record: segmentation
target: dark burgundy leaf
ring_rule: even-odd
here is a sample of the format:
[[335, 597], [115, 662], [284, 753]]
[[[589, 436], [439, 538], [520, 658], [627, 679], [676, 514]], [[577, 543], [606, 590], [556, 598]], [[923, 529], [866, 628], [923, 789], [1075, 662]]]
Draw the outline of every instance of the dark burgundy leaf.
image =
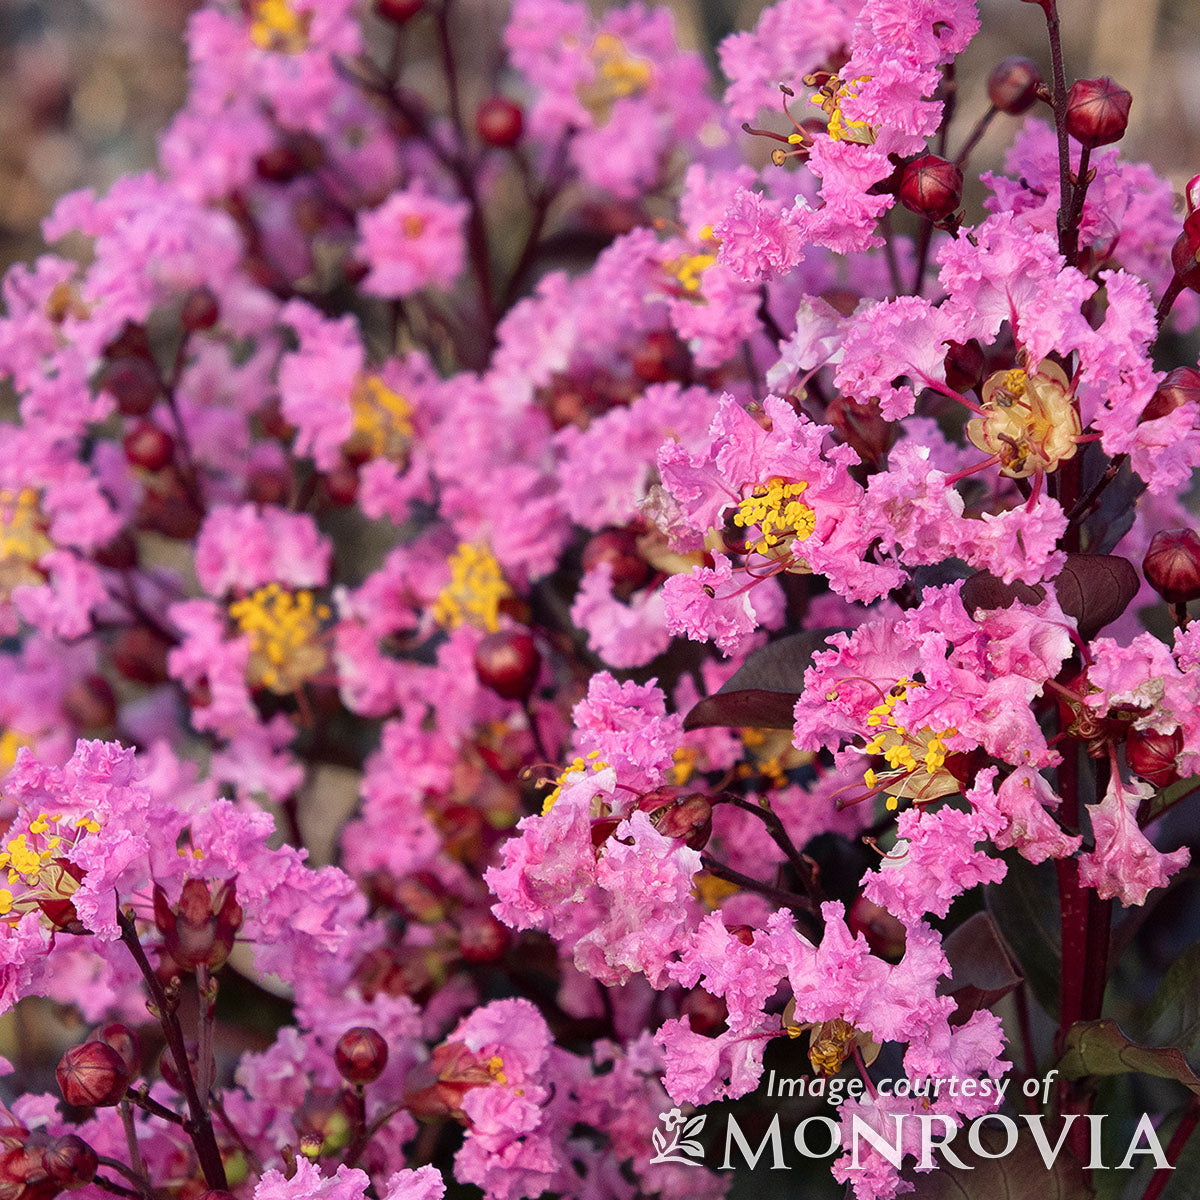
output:
[[956, 999], [957, 1009], [951, 1019], [951, 1025], [962, 1025], [975, 1011], [991, 1008], [998, 1000], [1012, 991], [1023, 982], [1023, 977], [1006, 946], [991, 914], [981, 910], [972, 916], [949, 935], [943, 946], [950, 968], [952, 985], [946, 993]]
[[830, 628], [799, 633], [782, 638], [752, 653], [746, 661], [716, 693], [698, 702], [684, 719], [684, 730], [717, 726], [788, 729], [792, 727], [794, 705], [802, 691], [804, 673], [829, 636], [838, 630]]

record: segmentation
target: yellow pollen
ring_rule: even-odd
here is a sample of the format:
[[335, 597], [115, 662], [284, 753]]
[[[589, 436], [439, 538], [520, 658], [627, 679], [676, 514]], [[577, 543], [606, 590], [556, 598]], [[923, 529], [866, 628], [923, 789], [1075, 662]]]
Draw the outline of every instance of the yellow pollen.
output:
[[18, 750], [23, 747], [32, 747], [34, 743], [32, 738], [16, 730], [6, 729], [0, 733], [0, 774], [5, 773], [14, 765]]
[[766, 556], [782, 547], [785, 555], [792, 542], [806, 540], [814, 532], [816, 519], [814, 510], [799, 498], [809, 486], [804, 481], [790, 482], [778, 477], [774, 477], [757, 487], [749, 496], [740, 501], [733, 516], [733, 524], [745, 528], [758, 527], [759, 537], [750, 545], [754, 552]]
[[38, 584], [43, 578], [36, 565], [40, 559], [55, 547], [46, 534], [46, 523], [41, 510], [38, 492], [30, 487], [18, 491], [0, 490], [0, 598], [7, 599], [13, 588], [23, 584]]
[[14, 902], [13, 894], [8, 888], [0, 889], [0, 915], [6, 915], [12, 910]]
[[504, 1071], [504, 1064], [501, 1056], [495, 1055], [488, 1060], [486, 1067], [488, 1073], [497, 1083], [502, 1085], [507, 1083], [507, 1077]]
[[[611, 765], [599, 758], [599, 751], [591, 751], [586, 759], [577, 755], [570, 765], [563, 770], [553, 782], [553, 787], [544, 800], [541, 812], [543, 816], [548, 814], [561, 795], [564, 786], [576, 783], [590, 771], [595, 774], [606, 769]], [[542, 780], [538, 786], [551, 786], [551, 780]]]
[[330, 617], [330, 609], [316, 602], [312, 593], [306, 590], [292, 592], [272, 583], [231, 604], [228, 612], [241, 633], [249, 638], [250, 656], [246, 675], [253, 686], [262, 686], [279, 695], [290, 694], [306, 681], [319, 673], [327, 665], [327, 653], [318, 641], [322, 622]]
[[853, 1025], [839, 1018], [820, 1024], [812, 1030], [809, 1052], [809, 1058], [814, 1070], [819, 1074], [828, 1075], [836, 1074], [853, 1052], [857, 1034]]
[[672, 783], [676, 786], [681, 786], [687, 783], [696, 770], [700, 752], [694, 747], [681, 746], [673, 753], [673, 766], [671, 772]]
[[434, 619], [445, 628], [452, 629], [468, 623], [493, 633], [499, 629], [498, 615], [501, 602], [513, 594], [503, 577], [500, 566], [488, 547], [481, 543], [460, 543], [449, 559], [451, 581], [440, 593], [433, 607]]
[[401, 226], [402, 232], [406, 238], [415, 239], [421, 236], [427, 226], [424, 218], [416, 214], [409, 214], [402, 219]]
[[251, 40], [259, 49], [296, 54], [306, 49], [310, 19], [308, 14], [297, 13], [287, 0], [256, 0], [250, 31]]
[[740, 889], [736, 884], [703, 870], [693, 877], [693, 892], [708, 911], [715, 911], [725, 899], [737, 893]]
[[865, 121], [847, 118], [842, 111], [842, 102], [857, 95], [857, 85], [867, 81], [869, 77], [863, 76], [846, 84], [833, 75], [811, 99], [811, 103], [823, 109], [829, 116], [827, 132], [831, 139], [865, 145], [871, 145], [876, 141], [874, 129]]
[[354, 389], [351, 400], [353, 419], [353, 431], [345, 446], [349, 451], [367, 454], [371, 457], [385, 457], [397, 462], [405, 462], [413, 433], [412, 415], [414, 410], [406, 397], [390, 388], [379, 374], [361, 377]]
[[614, 35], [600, 32], [594, 39], [590, 53], [595, 69], [595, 76], [589, 83], [577, 85], [577, 93], [582, 104], [590, 111], [597, 126], [603, 126], [611, 117], [614, 104], [621, 99], [640, 95], [646, 91], [653, 77], [651, 65], [646, 59], [630, 55], [622, 41]]
[[1057, 364], [1044, 360], [1032, 374], [1018, 368], [996, 372], [984, 383], [981, 393], [983, 415], [972, 418], [966, 425], [967, 437], [977, 448], [998, 459], [1000, 474], [1019, 479], [1040, 473], [1052, 473], [1062, 461], [1072, 458], [1076, 452], [1081, 423], [1068, 378]]

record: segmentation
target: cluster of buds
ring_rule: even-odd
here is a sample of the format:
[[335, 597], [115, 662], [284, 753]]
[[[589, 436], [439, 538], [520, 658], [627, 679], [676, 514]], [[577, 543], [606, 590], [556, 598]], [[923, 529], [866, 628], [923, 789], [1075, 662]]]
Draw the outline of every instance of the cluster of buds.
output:
[[21, 1126], [0, 1126], [0, 1200], [51, 1200], [61, 1192], [84, 1187], [94, 1179], [98, 1164], [96, 1152], [78, 1136], [71, 1134], [54, 1138], [40, 1130], [31, 1132]]

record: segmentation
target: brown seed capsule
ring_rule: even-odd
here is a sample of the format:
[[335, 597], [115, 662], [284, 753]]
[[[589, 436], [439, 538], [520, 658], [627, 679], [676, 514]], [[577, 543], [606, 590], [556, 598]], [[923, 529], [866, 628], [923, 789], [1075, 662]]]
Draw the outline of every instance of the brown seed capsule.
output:
[[509, 630], [503, 630], [485, 636], [477, 646], [474, 657], [474, 664], [479, 681], [505, 699], [524, 700], [532, 694], [541, 666], [541, 658], [533, 638], [525, 633]]
[[957, 165], [935, 155], [925, 155], [910, 162], [903, 170], [898, 198], [909, 210], [934, 222], [943, 221], [957, 209], [962, 199], [963, 175]]
[[348, 1030], [338, 1039], [334, 1055], [336, 1068], [344, 1080], [359, 1087], [374, 1082], [383, 1072], [388, 1062], [388, 1048], [385, 1040], [374, 1028], [358, 1026]]
[[1082, 145], [1093, 148], [1110, 144], [1120, 139], [1126, 131], [1132, 98], [1130, 93], [1106, 76], [1098, 79], [1075, 81], [1068, 94], [1066, 109], [1066, 127], [1069, 134]]
[[1177, 768], [1177, 758], [1183, 747], [1183, 731], [1177, 727], [1170, 735], [1151, 730], [1139, 730], [1130, 728], [1126, 738], [1126, 760], [1131, 770], [1142, 779], [1159, 788], [1167, 786], [1180, 778]]
[[521, 107], [508, 98], [501, 96], [492, 96], [481, 103], [476, 111], [475, 126], [479, 138], [488, 145], [500, 148], [510, 148], [518, 142], [523, 130], [523, 113]]
[[118, 1051], [103, 1042], [91, 1041], [69, 1048], [60, 1061], [56, 1070], [56, 1078], [66, 1103], [76, 1107], [99, 1107], [116, 1105], [125, 1095], [130, 1077], [124, 1060]]
[[1150, 584], [1169, 604], [1186, 603], [1200, 597], [1200, 537], [1190, 529], [1162, 530], [1153, 537], [1143, 562], [1143, 573]]
[[1036, 102], [1038, 89], [1042, 83], [1042, 78], [1037, 66], [1031, 59], [1019, 55], [1012, 55], [1001, 61], [993, 70], [988, 81], [988, 93], [991, 104], [1000, 111], [1010, 115], [1022, 115]]

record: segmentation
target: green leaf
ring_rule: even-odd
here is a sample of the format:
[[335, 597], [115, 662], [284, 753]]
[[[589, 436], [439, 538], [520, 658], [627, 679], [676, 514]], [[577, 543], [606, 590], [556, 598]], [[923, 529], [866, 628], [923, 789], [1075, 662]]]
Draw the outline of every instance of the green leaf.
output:
[[1059, 1065], [1062, 1074], [1069, 1079], [1130, 1073], [1139, 1073], [1178, 1081], [1200, 1096], [1200, 1078], [1192, 1070], [1183, 1052], [1176, 1046], [1151, 1046], [1138, 1043], [1129, 1038], [1113, 1019], [1076, 1022], [1067, 1033], [1064, 1053]]
[[716, 726], [791, 729], [793, 725], [793, 709], [804, 687], [804, 673], [811, 664], [813, 655], [824, 648], [827, 637], [838, 630], [832, 628], [798, 633], [779, 639], [751, 653], [743, 664], [716, 693], [698, 702], [685, 717], [684, 730], [690, 730]]
[[1144, 1015], [1144, 1026], [1147, 1031], [1147, 1041], [1154, 1045], [1178, 1047], [1191, 1062], [1200, 1062], [1200, 943], [1190, 947], [1171, 964]]
[[985, 902], [998, 930], [1005, 940], [1035, 997], [1049, 1015], [1058, 1016], [1061, 949], [1057, 877], [1052, 863], [1031, 864], [1014, 851], [1003, 856], [1008, 868], [1002, 883], [985, 886]]

